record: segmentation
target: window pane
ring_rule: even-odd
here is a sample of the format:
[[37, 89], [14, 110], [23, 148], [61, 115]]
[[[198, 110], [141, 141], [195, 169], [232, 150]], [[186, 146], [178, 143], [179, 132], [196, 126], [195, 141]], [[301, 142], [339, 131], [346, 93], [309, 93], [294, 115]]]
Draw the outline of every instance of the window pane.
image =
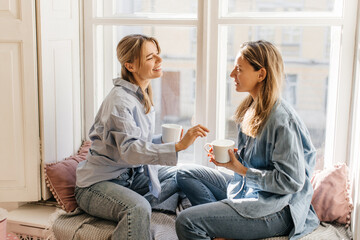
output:
[[[161, 50], [163, 76], [159, 79], [153, 79], [151, 83], [153, 88], [154, 102], [156, 113], [156, 121], [155, 134], [161, 134], [161, 125], [164, 123], [174, 123], [182, 125], [185, 133], [191, 125], [191, 120], [194, 114], [195, 106], [196, 68], [196, 54], [197, 50], [196, 37], [196, 27], [190, 27], [124, 26], [109, 26], [105, 25], [96, 27], [97, 35], [101, 35], [96, 42], [96, 52], [105, 53], [94, 57], [97, 59], [104, 59], [104, 61], [96, 61], [96, 72], [101, 74], [95, 74], [97, 84], [103, 86], [104, 92], [98, 94], [105, 96], [113, 86], [112, 79], [120, 76], [121, 68], [120, 64], [116, 58], [116, 45], [125, 35], [137, 33], [155, 37], [159, 42]], [[191, 147], [186, 150], [179, 153], [179, 162], [192, 162], [194, 149]], [[113, 76], [105, 77], [108, 72], [111, 72]], [[111, 59], [111, 63], [107, 63], [106, 59]]]
[[309, 0], [251, 0], [225, 0], [228, 2], [227, 7], [227, 12], [231, 14], [231, 13], [252, 12], [332, 12], [336, 10], [335, 6], [342, 4], [342, 0], [321, 0], [317, 1]]
[[236, 93], [233, 81], [229, 76], [234, 64], [235, 57], [240, 44], [245, 41], [266, 40], [270, 41], [278, 47], [283, 56], [285, 67], [285, 82], [282, 95], [295, 109], [304, 121], [310, 132], [313, 143], [317, 149], [317, 167], [322, 168], [324, 155], [326, 123], [328, 78], [329, 76], [330, 51], [331, 39], [330, 37], [331, 27], [303, 27], [299, 26], [295, 27], [247, 26], [226, 26], [227, 32], [227, 45], [228, 49], [227, 53], [227, 75], [222, 79], [226, 79], [227, 85], [231, 85], [231, 89], [227, 91], [225, 137], [231, 139], [236, 140], [237, 136], [237, 130], [232, 118], [236, 108], [247, 93]]
[[198, 1], [190, 0], [126, 0], [96, 0], [96, 11], [95, 16], [98, 17], [140, 17], [146, 17], [150, 16], [155, 17], [161, 17], [164, 15], [167, 17], [194, 18], [198, 17], [197, 16]]

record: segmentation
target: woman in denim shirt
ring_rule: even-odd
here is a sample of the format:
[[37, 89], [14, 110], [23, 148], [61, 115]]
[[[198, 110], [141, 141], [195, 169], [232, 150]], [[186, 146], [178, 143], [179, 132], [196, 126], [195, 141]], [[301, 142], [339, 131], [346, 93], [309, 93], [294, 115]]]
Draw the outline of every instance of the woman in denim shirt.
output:
[[154, 136], [155, 115], [152, 98], [152, 91], [150, 83], [152, 79], [161, 77], [162, 73], [161, 66], [160, 48], [156, 39], [142, 35], [130, 35], [123, 38], [117, 46], [117, 54], [121, 67], [122, 78], [114, 79], [114, 86], [104, 100], [97, 114], [89, 133], [92, 144], [86, 159], [78, 165], [75, 193], [76, 200], [81, 209], [91, 215], [118, 222], [111, 239], [128, 239], [145, 240], [150, 239], [150, 229], [151, 209], [172, 210], [166, 203], [171, 201], [173, 195], [179, 191], [175, 179], [177, 159], [177, 152], [185, 149], [191, 145], [197, 138], [206, 136], [207, 129], [200, 125], [190, 128], [182, 139], [178, 142], [162, 144], [161, 136]]
[[210, 153], [211, 160], [214, 164], [234, 171], [234, 176], [201, 166], [188, 166], [178, 170], [176, 178], [179, 186], [190, 200], [193, 206], [181, 212], [176, 221], [176, 230], [180, 240], [223, 238], [238, 239], [254, 239], [288, 235], [291, 240], [300, 238], [314, 230], [318, 226], [319, 221], [311, 204], [313, 190], [310, 180], [314, 169], [316, 151], [311, 141], [309, 133], [305, 125], [291, 106], [279, 97], [284, 74], [282, 57], [276, 47], [265, 41], [243, 43], [236, 59], [235, 66], [230, 76], [234, 79], [237, 92], [249, 92], [249, 96], [240, 104], [236, 112], [235, 117], [238, 124], [238, 150], [229, 152], [231, 160], [227, 163], [218, 163]]

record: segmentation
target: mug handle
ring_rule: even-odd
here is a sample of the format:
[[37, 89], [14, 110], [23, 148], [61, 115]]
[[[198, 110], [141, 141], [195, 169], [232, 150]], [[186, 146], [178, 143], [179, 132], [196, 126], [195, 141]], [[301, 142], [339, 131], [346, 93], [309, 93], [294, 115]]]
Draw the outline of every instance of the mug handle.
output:
[[213, 147], [210, 143], [206, 143], [204, 146], [205, 151], [209, 153], [210, 153], [210, 149]]

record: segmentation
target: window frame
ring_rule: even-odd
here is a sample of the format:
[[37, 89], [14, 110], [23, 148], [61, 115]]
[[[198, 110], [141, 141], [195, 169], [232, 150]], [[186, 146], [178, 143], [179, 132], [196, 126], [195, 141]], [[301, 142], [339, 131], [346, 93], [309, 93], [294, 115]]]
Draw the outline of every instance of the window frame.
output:
[[[99, 91], [105, 87], [95, 81], [93, 77], [97, 74], [107, 77], [104, 73], [97, 73], [94, 60], [96, 55], [95, 48], [95, 25], [129, 25], [134, 26], [138, 25], [167, 26], [197, 26], [197, 65], [195, 112], [195, 123], [200, 123], [208, 127], [211, 131], [206, 139], [200, 139], [195, 142], [194, 158], [198, 164], [209, 165], [206, 155], [202, 147], [205, 143], [225, 136], [225, 118], [220, 116], [225, 116], [226, 96], [226, 84], [220, 84], [220, 80], [226, 73], [226, 46], [226, 32], [222, 26], [231, 25], [255, 25], [262, 26], [266, 25], [281, 26], [340, 26], [342, 33], [336, 32], [340, 37], [335, 40], [341, 42], [341, 49], [333, 49], [329, 51], [339, 52], [339, 56], [331, 58], [329, 77], [328, 102], [324, 168], [336, 162], [345, 162], [349, 156], [351, 95], [352, 91], [353, 81], [355, 38], [355, 31], [358, 1], [354, 0], [348, 0], [344, 1], [343, 7], [336, 8], [335, 12], [290, 12], [265, 13], [253, 12], [248, 12], [233, 14], [226, 14], [226, 0], [198, 0], [198, 18], [167, 18], [163, 15], [156, 17], [119, 18], [115, 17], [95, 17], [96, 1], [84, 1], [84, 44], [85, 102], [85, 132], [89, 131], [97, 110], [95, 106], [101, 101], [103, 96]], [[108, 53], [103, 55], [103, 62], [114, 59]]]
[[[350, 178], [350, 182], [352, 185], [352, 193], [353, 203], [354, 207], [351, 220], [351, 229], [353, 229], [353, 239], [360, 239], [360, 232], [355, 230], [360, 228], [360, 220], [359, 216], [360, 206], [360, 160], [359, 162], [360, 154], [360, 91], [360, 24], [357, 24], [357, 31], [354, 63], [354, 73], [353, 84], [351, 117], [349, 143], [349, 160]], [[358, 14], [357, 18], [359, 23], [360, 19], [360, 9], [358, 9]]]

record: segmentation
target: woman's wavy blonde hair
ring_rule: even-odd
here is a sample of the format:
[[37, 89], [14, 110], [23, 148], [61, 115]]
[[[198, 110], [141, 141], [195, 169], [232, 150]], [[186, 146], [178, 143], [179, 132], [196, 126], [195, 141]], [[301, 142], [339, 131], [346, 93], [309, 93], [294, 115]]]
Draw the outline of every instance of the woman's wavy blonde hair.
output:
[[265, 124], [267, 119], [269, 116], [274, 105], [280, 96], [284, 77], [284, 66], [282, 56], [276, 47], [269, 42], [260, 40], [261, 41], [247, 42], [243, 43], [240, 47], [239, 56], [241, 56], [248, 61], [256, 72], [262, 68], [266, 69], [266, 78], [260, 83], [259, 91], [255, 99], [250, 95], [241, 102], [235, 113], [235, 120], [237, 123], [241, 123], [242, 131], [246, 134], [252, 137], [256, 137], [261, 131]]
[[[121, 65], [121, 77], [125, 80], [137, 85], [139, 85], [135, 79], [132, 73], [125, 67], [125, 63], [134, 63], [139, 58], [139, 66], [140, 68], [142, 63], [141, 54], [141, 49], [143, 45], [146, 41], [153, 42], [156, 46], [159, 54], [161, 50], [157, 40], [154, 38], [139, 34], [134, 34], [132, 35], [128, 35], [121, 39], [117, 46], [117, 57]], [[144, 97], [143, 102], [146, 115], [150, 112], [151, 108], [154, 104], [153, 103], [153, 96], [151, 84], [145, 89], [141, 89]]]

